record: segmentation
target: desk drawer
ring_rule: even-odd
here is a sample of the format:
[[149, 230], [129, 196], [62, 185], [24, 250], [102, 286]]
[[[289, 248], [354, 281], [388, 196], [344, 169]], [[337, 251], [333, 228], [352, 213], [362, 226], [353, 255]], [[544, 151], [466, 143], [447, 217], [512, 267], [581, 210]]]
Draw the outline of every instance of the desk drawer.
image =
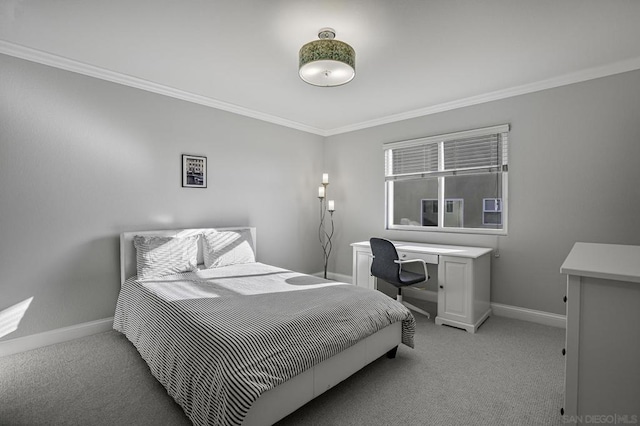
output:
[[398, 253], [400, 260], [418, 259], [422, 259], [428, 264], [439, 264], [439, 255], [413, 252], [408, 251], [398, 250]]

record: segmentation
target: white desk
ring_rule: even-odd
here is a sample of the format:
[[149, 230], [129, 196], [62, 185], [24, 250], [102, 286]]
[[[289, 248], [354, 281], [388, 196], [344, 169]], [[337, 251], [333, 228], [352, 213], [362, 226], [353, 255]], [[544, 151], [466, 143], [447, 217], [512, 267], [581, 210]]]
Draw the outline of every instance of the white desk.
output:
[[587, 417], [619, 416], [622, 425], [625, 419], [632, 424], [631, 415], [640, 416], [640, 246], [586, 243], [576, 242], [561, 268], [561, 273], [567, 274], [567, 315], [565, 363], [565, 404], [562, 412], [564, 424], [591, 424]]
[[[423, 259], [426, 263], [438, 265], [438, 290], [437, 294], [438, 310], [435, 323], [439, 325], [444, 324], [463, 329], [472, 333], [491, 315], [490, 300], [490, 260], [491, 248], [471, 247], [440, 245], [394, 241], [400, 259]], [[353, 281], [355, 285], [371, 288], [376, 288], [376, 281], [370, 272], [372, 260], [372, 255], [369, 241], [364, 241], [351, 244], [353, 248]]]

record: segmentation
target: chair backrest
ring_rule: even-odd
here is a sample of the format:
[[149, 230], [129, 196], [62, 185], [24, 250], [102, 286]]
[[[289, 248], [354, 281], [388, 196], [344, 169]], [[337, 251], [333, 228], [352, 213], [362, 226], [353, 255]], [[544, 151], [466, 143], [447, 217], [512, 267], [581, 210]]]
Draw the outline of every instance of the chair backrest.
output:
[[393, 262], [399, 259], [396, 249], [392, 242], [388, 240], [374, 237], [370, 239], [371, 250], [373, 255], [373, 261], [371, 267], [371, 274], [376, 277], [393, 284], [398, 284], [400, 280], [400, 264]]

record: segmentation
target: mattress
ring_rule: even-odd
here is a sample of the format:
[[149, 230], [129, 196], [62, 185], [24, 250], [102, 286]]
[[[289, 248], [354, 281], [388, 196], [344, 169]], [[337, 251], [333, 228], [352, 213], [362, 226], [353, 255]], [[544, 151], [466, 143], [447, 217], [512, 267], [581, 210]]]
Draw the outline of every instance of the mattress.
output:
[[167, 276], [160, 279], [140, 281], [133, 277], [123, 282], [114, 317], [114, 328], [123, 333], [136, 347], [154, 375], [183, 409], [195, 425], [240, 425], [252, 405], [260, 395], [393, 323], [402, 321], [402, 342], [412, 348], [415, 322], [411, 313], [401, 304], [379, 292], [347, 284], [333, 282], [260, 263], [248, 263]]

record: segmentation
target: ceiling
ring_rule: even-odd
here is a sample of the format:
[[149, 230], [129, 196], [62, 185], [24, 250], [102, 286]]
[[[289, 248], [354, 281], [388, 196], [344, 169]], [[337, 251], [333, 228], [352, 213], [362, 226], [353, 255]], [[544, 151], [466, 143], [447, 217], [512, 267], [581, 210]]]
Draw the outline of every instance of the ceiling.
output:
[[[640, 69], [640, 0], [363, 0], [341, 1], [277, 0], [0, 0], [0, 52], [288, 126], [325, 136], [636, 69]], [[337, 39], [347, 42], [356, 50], [356, 77], [350, 84], [328, 88], [307, 85], [297, 75], [297, 52], [304, 43], [314, 40], [321, 27], [334, 27]]]

